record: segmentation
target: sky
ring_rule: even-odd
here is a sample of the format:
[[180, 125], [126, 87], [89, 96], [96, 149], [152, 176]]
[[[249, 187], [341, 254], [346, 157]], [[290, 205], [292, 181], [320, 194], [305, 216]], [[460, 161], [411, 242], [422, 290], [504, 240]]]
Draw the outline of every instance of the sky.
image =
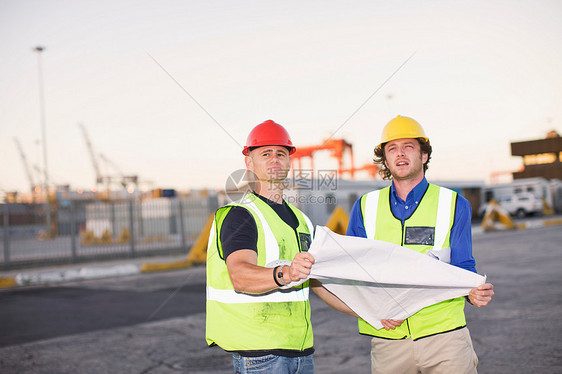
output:
[[[562, 4], [558, 1], [216, 1], [154, 1], [132, 0], [60, 1], [0, 0], [0, 148], [2, 152], [0, 191], [27, 191], [30, 187], [14, 138], [20, 141], [37, 184], [43, 181], [36, 168], [43, 168], [42, 128], [46, 133], [47, 167], [50, 183], [88, 189], [95, 186], [95, 171], [79, 124], [85, 126], [103, 174], [138, 175], [142, 186], [179, 189], [222, 188], [231, 172], [244, 167], [241, 150], [252, 127], [268, 119], [281, 123], [289, 132], [296, 147], [321, 144], [327, 138], [344, 139], [353, 145], [356, 166], [371, 162], [373, 147], [379, 143], [383, 126], [398, 114], [412, 117], [422, 125], [434, 148], [427, 176], [431, 180], [491, 182], [490, 173], [514, 171], [522, 167], [521, 157], [511, 157], [510, 142], [544, 138], [550, 129], [562, 134]], [[326, 170], [338, 165], [325, 151], [315, 156], [315, 166]], [[42, 71], [45, 115], [42, 123], [38, 71]], [[33, 50], [37, 45], [46, 48], [40, 55]], [[111, 162], [101, 161], [100, 153]]]

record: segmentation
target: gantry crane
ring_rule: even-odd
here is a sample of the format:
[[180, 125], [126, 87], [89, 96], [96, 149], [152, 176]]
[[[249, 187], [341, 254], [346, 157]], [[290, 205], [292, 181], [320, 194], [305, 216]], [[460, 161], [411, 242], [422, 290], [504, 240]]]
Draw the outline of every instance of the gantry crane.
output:
[[298, 162], [298, 168], [302, 169], [302, 164], [301, 160], [304, 158], [310, 158], [311, 168], [314, 171], [314, 159], [313, 157], [315, 152], [323, 150], [331, 150], [331, 156], [338, 160], [338, 175], [340, 175], [344, 172], [343, 163], [343, 156], [346, 151], [349, 151], [351, 162], [351, 170], [350, 168], [352, 179], [354, 170], [353, 152], [351, 144], [342, 139], [327, 139], [320, 145], [300, 147], [297, 147], [296, 152], [291, 156], [293, 160]]
[[[352, 144], [343, 139], [327, 139], [320, 145], [297, 147], [295, 153], [291, 156], [293, 164], [298, 162], [298, 169], [302, 169], [302, 158], [310, 158], [311, 169], [314, 175], [314, 153], [324, 150], [329, 150], [332, 157], [337, 159], [338, 163], [338, 176], [341, 176], [345, 173], [349, 173], [352, 180], [355, 178], [355, 172], [360, 171], [368, 171], [370, 176], [375, 177], [378, 170], [377, 166], [373, 164], [366, 164], [360, 167], [355, 167], [354, 164], [353, 148]], [[344, 155], [347, 151], [349, 153], [350, 163], [350, 167], [344, 167]], [[293, 166], [293, 177], [296, 169]]]
[[99, 154], [99, 158], [107, 165], [111, 166], [117, 173], [118, 177], [103, 174], [100, 169], [97, 157], [89, 137], [86, 129], [84, 125], [80, 123], [79, 125], [82, 131], [90, 156], [92, 164], [93, 165], [96, 177], [96, 190], [99, 191], [99, 184], [105, 184], [107, 191], [109, 191], [111, 183], [118, 182], [123, 188], [127, 188], [132, 183], [136, 189], [138, 181], [138, 176], [134, 175], [125, 175], [117, 165], [102, 154]]

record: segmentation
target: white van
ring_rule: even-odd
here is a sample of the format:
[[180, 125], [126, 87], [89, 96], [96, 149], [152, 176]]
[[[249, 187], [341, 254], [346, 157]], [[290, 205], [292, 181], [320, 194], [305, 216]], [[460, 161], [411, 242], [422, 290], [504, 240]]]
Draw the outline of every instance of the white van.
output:
[[[499, 204], [511, 215], [522, 218], [528, 215], [541, 214], [543, 205], [542, 201], [533, 194], [528, 192], [522, 192], [517, 194], [509, 196], [505, 196], [497, 199]], [[480, 217], [484, 216], [488, 203], [483, 203], [478, 212]]]

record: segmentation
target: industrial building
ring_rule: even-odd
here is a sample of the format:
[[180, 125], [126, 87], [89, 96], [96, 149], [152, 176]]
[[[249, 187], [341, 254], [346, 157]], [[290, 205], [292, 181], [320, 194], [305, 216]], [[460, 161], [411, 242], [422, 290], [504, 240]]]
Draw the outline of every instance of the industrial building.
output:
[[523, 162], [524, 166], [522, 171], [513, 172], [513, 179], [516, 180], [520, 179], [541, 177], [550, 180], [557, 179], [562, 180], [562, 137], [555, 131], [550, 131], [544, 139], [516, 142], [511, 142], [511, 152], [513, 156], [519, 156], [523, 157]]
[[562, 137], [555, 131], [549, 131], [544, 139], [514, 142], [511, 143], [511, 155], [523, 157], [523, 166], [520, 170], [512, 172], [513, 182], [504, 184], [496, 184], [487, 186], [482, 190], [483, 201], [487, 202], [493, 199], [500, 199], [522, 193], [531, 193], [544, 202], [545, 206], [544, 212], [550, 212], [562, 213]]

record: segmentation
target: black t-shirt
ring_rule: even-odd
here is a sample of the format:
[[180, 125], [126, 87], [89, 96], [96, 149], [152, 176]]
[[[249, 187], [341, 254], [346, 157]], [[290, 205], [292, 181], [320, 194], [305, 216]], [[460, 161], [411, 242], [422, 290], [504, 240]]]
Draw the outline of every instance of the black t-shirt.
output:
[[[257, 252], [257, 227], [254, 219], [251, 213], [245, 208], [234, 206], [227, 214], [223, 222], [220, 235], [224, 258], [225, 260], [232, 253], [241, 249], [249, 249]], [[284, 222], [294, 229], [298, 228], [299, 222], [293, 211], [289, 207], [285, 201], [279, 204], [262, 196], [256, 194], [259, 198], [270, 206]]]

